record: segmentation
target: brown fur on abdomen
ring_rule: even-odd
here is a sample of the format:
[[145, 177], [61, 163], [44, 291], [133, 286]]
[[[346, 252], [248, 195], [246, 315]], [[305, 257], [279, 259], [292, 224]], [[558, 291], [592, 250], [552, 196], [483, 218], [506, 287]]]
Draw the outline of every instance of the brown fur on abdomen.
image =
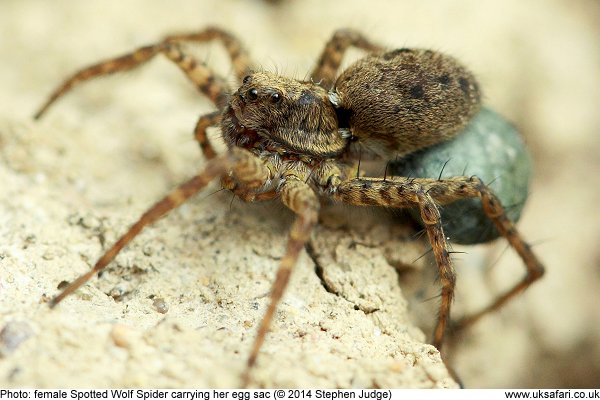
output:
[[398, 49], [379, 55], [368, 56], [358, 61], [343, 72], [337, 80], [333, 92], [337, 105], [348, 118], [348, 123], [354, 137], [373, 151], [385, 157], [403, 155], [448, 139], [458, 133], [480, 108], [480, 94], [479, 87], [472, 73], [453, 58], [435, 51], [418, 49]]

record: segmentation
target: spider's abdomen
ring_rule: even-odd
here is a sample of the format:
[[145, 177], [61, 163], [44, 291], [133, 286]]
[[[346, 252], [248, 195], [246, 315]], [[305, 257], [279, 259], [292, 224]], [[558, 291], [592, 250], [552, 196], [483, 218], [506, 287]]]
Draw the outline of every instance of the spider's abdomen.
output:
[[478, 111], [480, 104], [480, 94], [478, 85], [473, 75], [454, 58], [435, 51], [418, 49], [399, 49], [379, 55], [368, 56], [356, 62], [343, 72], [336, 81], [332, 96], [333, 103], [348, 116], [348, 123], [354, 137], [375, 152], [385, 157], [397, 156], [411, 153], [419, 149], [447, 140], [457, 134]]

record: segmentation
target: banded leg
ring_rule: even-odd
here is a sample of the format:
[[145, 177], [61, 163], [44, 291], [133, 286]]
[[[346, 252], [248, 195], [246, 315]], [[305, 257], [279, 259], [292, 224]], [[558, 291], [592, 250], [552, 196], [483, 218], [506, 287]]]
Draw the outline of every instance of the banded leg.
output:
[[120, 252], [130, 242], [141, 232], [144, 227], [150, 225], [169, 212], [182, 204], [217, 177], [223, 176], [229, 171], [233, 171], [235, 178], [240, 173], [240, 182], [258, 186], [258, 181], [266, 174], [270, 173], [268, 169], [260, 160], [244, 149], [232, 149], [231, 151], [208, 162], [203, 172], [195, 176], [178, 187], [144, 213], [115, 244], [100, 257], [91, 270], [81, 276], [67, 286], [61, 293], [51, 300], [50, 306], [53, 307], [84, 284], [98, 272], [107, 266]]
[[481, 198], [483, 209], [488, 218], [492, 220], [497, 230], [508, 242], [521, 258], [526, 268], [526, 275], [511, 288], [496, 298], [492, 303], [475, 313], [462, 318], [452, 326], [455, 331], [471, 326], [483, 316], [500, 308], [510, 300], [525, 290], [533, 283], [542, 277], [545, 270], [543, 265], [532, 250], [530, 245], [522, 238], [515, 225], [506, 215], [505, 211], [500, 201], [494, 193], [478, 177], [457, 177], [449, 179], [438, 180], [430, 179], [415, 179], [414, 181], [420, 183], [425, 189], [438, 203], [443, 204], [469, 197], [477, 197]]
[[[34, 119], [39, 119], [53, 103], [77, 85], [93, 78], [133, 69], [145, 63], [158, 54], [165, 53], [170, 49], [177, 48], [177, 43], [194, 42], [205, 42], [216, 39], [221, 40], [231, 59], [236, 75], [240, 79], [250, 70], [251, 66], [248, 55], [236, 38], [228, 33], [216, 28], [209, 28], [200, 32], [195, 33], [169, 36], [159, 43], [139, 48], [133, 52], [92, 65], [77, 72], [56, 88], [35, 115]], [[206, 74], [207, 67], [200, 68], [204, 73], [195, 72], [190, 66], [198, 64], [189, 57], [180, 61], [187, 66], [183, 67], [178, 61], [179, 55], [174, 52], [169, 58], [176, 62], [201, 91], [206, 94], [217, 104], [217, 100], [223, 100], [228, 90], [224, 80], [216, 77], [213, 73]], [[214, 92], [220, 93], [217, 97]], [[216, 89], [221, 86], [221, 90]], [[212, 97], [208, 93], [213, 93]]]
[[287, 179], [280, 190], [282, 202], [295, 213], [297, 217], [290, 231], [286, 252], [281, 260], [272, 289], [270, 296], [270, 302], [264, 317], [261, 322], [247, 362], [246, 370], [242, 378], [243, 387], [247, 387], [249, 383], [251, 370], [255, 364], [259, 352], [270, 326], [277, 307], [288, 284], [293, 268], [297, 262], [300, 252], [308, 240], [313, 227], [317, 221], [319, 208], [319, 202], [315, 193], [304, 181], [293, 179]]
[[208, 160], [213, 159], [217, 154], [215, 150], [207, 136], [206, 132], [207, 128], [218, 125], [221, 120], [221, 113], [218, 111], [216, 111], [211, 113], [203, 115], [199, 118], [194, 131], [194, 135], [195, 139], [198, 143], [204, 156]]
[[[205, 95], [221, 110], [226, 106], [229, 95], [229, 90], [227, 84], [224, 79], [213, 73], [213, 71], [204, 64], [197, 63], [195, 59], [183, 53], [179, 47], [175, 44], [165, 44], [165, 56], [175, 63], [201, 92]], [[194, 136], [198, 142], [205, 157], [209, 160], [215, 157], [216, 153], [206, 134], [206, 128], [217, 125], [221, 118], [220, 110], [200, 117], [195, 127]]]
[[443, 232], [440, 213], [431, 195], [427, 193], [421, 185], [412, 181], [403, 181], [366, 178], [357, 178], [340, 184], [334, 196], [335, 199], [354, 205], [371, 205], [397, 208], [418, 207], [427, 232], [438, 268], [440, 282], [442, 287], [441, 294], [441, 301], [437, 324], [433, 336], [433, 345], [441, 349], [445, 332], [450, 316], [450, 310], [454, 292], [456, 276], [449, 254], [448, 246]]
[[219, 40], [223, 45], [230, 58], [235, 74], [240, 82], [254, 68], [248, 53], [237, 37], [225, 31], [215, 27], [209, 27], [202, 31], [185, 34], [179, 34], [167, 36], [163, 42], [177, 43], [188, 42], [206, 42], [214, 40]]
[[[501, 235], [507, 240], [524, 262], [527, 271], [525, 277], [510, 289], [496, 298], [491, 304], [479, 311], [458, 321], [454, 328], [461, 329], [471, 325], [485, 315], [500, 308], [511, 299], [523, 291], [542, 276], [545, 269], [531, 249], [518, 232], [513, 222], [507, 217], [499, 200], [485, 184], [478, 177], [457, 177], [448, 179], [414, 179], [406, 180], [398, 179], [385, 181], [371, 178], [355, 179], [340, 185], [337, 196], [340, 200], [359, 205], [374, 205], [390, 207], [407, 207], [414, 206], [415, 202], [409, 198], [416, 192], [420, 190], [427, 194], [435, 203], [442, 205], [466, 198], [480, 197], [485, 214], [492, 220]], [[444, 279], [451, 279], [451, 274], [445, 274], [441, 267], [436, 250], [442, 239], [447, 254], [447, 248], [443, 234], [438, 240], [433, 240], [429, 225], [436, 218], [428, 218], [424, 213], [423, 206], [419, 203], [422, 218], [425, 223], [440, 272], [440, 279], [445, 287]], [[434, 344], [442, 342], [444, 328], [442, 323], [443, 310], [441, 310], [434, 338]], [[444, 289], [442, 289], [442, 302], [441, 309], [445, 308]]]
[[374, 52], [383, 51], [382, 47], [371, 42], [360, 33], [354, 30], [348, 29], [344, 29], [336, 31], [323, 50], [317, 62], [317, 65], [311, 74], [311, 80], [319, 84], [328, 90], [332, 86], [334, 82], [345, 52], [349, 46], [353, 46], [368, 52]]

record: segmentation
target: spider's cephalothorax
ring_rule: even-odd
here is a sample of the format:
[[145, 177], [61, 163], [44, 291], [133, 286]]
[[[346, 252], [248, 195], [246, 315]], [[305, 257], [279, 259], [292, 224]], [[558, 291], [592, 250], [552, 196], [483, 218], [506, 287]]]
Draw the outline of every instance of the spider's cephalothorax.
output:
[[[298, 216], [291, 228], [286, 252], [281, 260], [267, 309], [248, 359], [244, 384], [248, 384], [249, 374], [267, 333], [276, 308], [287, 285], [292, 270], [317, 221], [320, 194], [348, 204], [417, 209], [431, 245], [437, 266], [441, 288], [441, 303], [432, 343], [439, 349], [442, 345], [454, 292], [455, 276], [438, 206], [469, 198], [480, 198], [484, 214], [524, 261], [527, 271], [523, 279], [479, 312], [461, 319], [456, 325], [456, 329], [470, 325], [484, 315], [499, 308], [543, 275], [543, 267], [506, 214], [498, 198], [479, 178], [462, 176], [444, 179], [388, 177], [363, 177], [356, 173], [361, 150], [384, 159], [406, 155], [455, 137], [480, 108], [480, 91], [472, 74], [453, 58], [431, 50], [405, 49], [386, 51], [354, 30], [338, 30], [326, 45], [308, 81], [303, 82], [264, 72], [254, 72], [246, 52], [234, 36], [217, 28], [208, 28], [196, 33], [169, 36], [157, 44], [142, 47], [129, 54], [101, 62], [79, 71], [57, 88], [34, 117], [39, 118], [51, 104], [79, 83], [95, 77], [135, 68], [161, 53], [180, 68], [199, 90], [217, 106], [218, 110], [200, 117], [195, 129], [195, 137], [208, 161], [203, 171], [178, 187], [153, 206], [97, 261], [92, 270], [78, 278], [51, 301], [54, 306], [106, 266], [141, 230], [184, 202], [214, 179], [220, 179], [224, 186], [246, 201], [258, 201], [277, 198]], [[179, 48], [180, 43], [209, 41], [220, 40], [230, 56], [240, 87], [233, 93], [225, 81], [204, 64], [196, 62]], [[228, 150], [218, 155], [206, 136], [207, 127], [220, 126]], [[370, 54], [338, 74], [345, 50], [352, 45]], [[360, 152], [352, 151], [354, 145], [360, 146]]]
[[249, 74], [243, 80], [242, 86], [234, 93], [224, 111], [221, 125], [224, 139], [231, 145], [259, 151], [272, 151], [325, 158], [337, 157], [345, 150], [349, 136], [338, 133], [338, 122], [335, 110], [329, 100], [327, 91], [321, 87], [310, 82], [302, 82], [265, 72]]

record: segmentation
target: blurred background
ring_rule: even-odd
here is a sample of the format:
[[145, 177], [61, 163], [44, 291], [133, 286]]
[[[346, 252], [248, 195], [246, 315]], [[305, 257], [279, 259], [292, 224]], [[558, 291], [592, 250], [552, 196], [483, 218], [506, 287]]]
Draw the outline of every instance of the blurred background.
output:
[[[506, 0], [501, 2], [488, 0], [426, 1], [296, 0], [267, 1], [253, 0], [177, 0], [169, 2], [146, 0], [84, 2], [73, 0], [2, 0], [0, 7], [0, 98], [2, 116], [27, 120], [46, 94], [73, 69], [154, 41], [168, 33], [192, 31], [210, 24], [225, 28], [241, 38], [261, 68], [300, 78], [307, 76], [323, 46], [336, 28], [349, 27], [361, 30], [374, 40], [390, 47], [425, 47], [443, 51], [458, 57], [477, 74], [487, 103], [518, 126], [529, 146], [535, 163], [535, 175], [530, 188], [530, 197], [519, 226], [546, 265], [548, 274], [517, 300], [477, 326], [451, 350], [452, 361], [467, 387], [598, 387], [600, 383], [600, 214], [597, 209], [600, 199], [600, 2], [593, 0]], [[81, 89], [85, 95], [65, 97], [61, 116], [68, 124], [70, 104], [85, 109], [87, 102], [111, 104], [126, 96], [132, 100], [120, 103], [117, 111], [89, 112], [90, 124], [106, 130], [107, 147], [119, 140], [109, 130], [128, 114], [127, 107], [145, 107], [149, 119], [130, 121], [136, 129], [151, 131], [155, 121], [168, 118], [182, 153], [192, 154], [188, 136], [200, 109], [211, 107], [191, 89], [176, 69], [159, 60], [131, 78], [118, 78]], [[520, 261], [500, 243], [469, 249], [469, 266], [459, 262], [456, 314], [475, 309], [525, 273]], [[211, 46], [199, 52], [200, 58], [217, 65], [227, 65], [222, 49]], [[180, 159], [170, 158], [168, 171], [190, 171], [191, 167]], [[499, 257], [492, 270], [471, 263], [485, 265]], [[349, 52], [346, 63], [359, 56], [359, 52]], [[115, 193], [96, 193], [101, 198], [110, 198]], [[165, 91], [163, 80], [170, 80], [171, 90]], [[127, 183], [116, 180], [115, 192]], [[155, 134], [168, 144], [163, 132]]]

